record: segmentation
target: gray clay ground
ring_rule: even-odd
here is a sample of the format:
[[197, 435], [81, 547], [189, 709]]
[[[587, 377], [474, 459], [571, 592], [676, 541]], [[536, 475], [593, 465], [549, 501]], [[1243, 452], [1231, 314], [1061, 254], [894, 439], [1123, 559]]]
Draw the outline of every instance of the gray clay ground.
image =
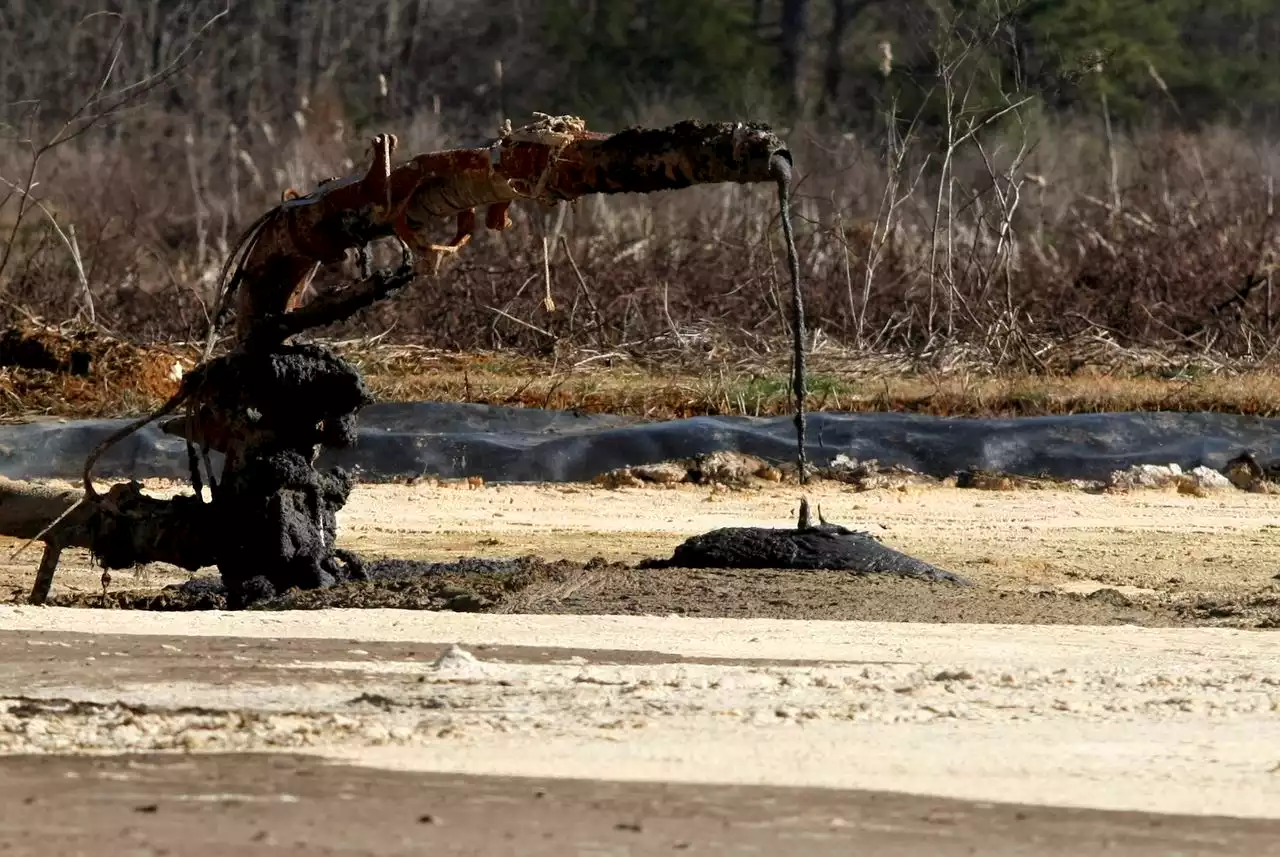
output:
[[[358, 818], [321, 844], [339, 854], [454, 853], [613, 853], [847, 853], [851, 842], [877, 853], [1192, 854], [1280, 854], [1279, 764], [1280, 643], [1271, 631], [1280, 603], [1280, 497], [1242, 492], [984, 490], [906, 485], [868, 490], [831, 482], [805, 490], [827, 518], [873, 533], [883, 544], [971, 580], [972, 586], [832, 572], [635, 567], [693, 535], [731, 526], [788, 526], [801, 496], [795, 488], [515, 486], [426, 482], [356, 487], [341, 514], [339, 544], [362, 555], [430, 563], [489, 556], [497, 562], [295, 596], [295, 607], [364, 606], [358, 610], [159, 611], [100, 609], [98, 575], [81, 552], [68, 552], [54, 594], [79, 608], [0, 606], [0, 846], [20, 855], [74, 853], [100, 848], [198, 854], [312, 854], [335, 812]], [[108, 603], [145, 607], [188, 576], [161, 565], [115, 576]], [[35, 559], [26, 554], [0, 567], [0, 586], [19, 603], [30, 584]], [[66, 822], [68, 795], [80, 814]]]

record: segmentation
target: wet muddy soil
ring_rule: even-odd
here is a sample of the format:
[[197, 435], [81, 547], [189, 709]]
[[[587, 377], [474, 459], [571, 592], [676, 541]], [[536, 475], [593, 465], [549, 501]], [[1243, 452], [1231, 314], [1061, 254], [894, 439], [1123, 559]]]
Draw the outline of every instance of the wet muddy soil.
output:
[[[1244, 604], [1226, 600], [1196, 607], [1172, 605], [1157, 598], [1130, 597], [1110, 588], [1087, 593], [1001, 591], [982, 586], [959, 587], [948, 583], [823, 571], [712, 569], [637, 569], [621, 563], [549, 561], [533, 556], [512, 560], [423, 563], [391, 560], [387, 573], [372, 580], [347, 583], [323, 590], [295, 591], [253, 605], [253, 611], [334, 608], [387, 608], [498, 613], [676, 615], [727, 618], [773, 618], [1029, 624], [1131, 624], [1149, 626], [1220, 624], [1223, 618], [1255, 619], [1255, 625], [1268, 615], [1253, 617]], [[158, 590], [121, 590], [108, 593], [104, 606], [114, 609], [171, 610], [225, 609], [225, 599], [216, 578], [204, 577]], [[104, 607], [102, 594], [84, 592], [59, 596], [51, 601], [52, 606]]]
[[[138, 754], [107, 758], [20, 756], [0, 760], [0, 850], [15, 856], [102, 853], [282, 855], [323, 853], [357, 855], [521, 853], [527, 855], [606, 854], [780, 854], [804, 841], [803, 854], [1024, 854], [1059, 855], [1105, 852], [1122, 857], [1183, 853], [1210, 855], [1269, 855], [1279, 853], [1276, 822], [1021, 806], [851, 790], [632, 783], [394, 772], [331, 764], [313, 758], [246, 754], [175, 756]], [[76, 823], [67, 824], [63, 807], [76, 806]]]

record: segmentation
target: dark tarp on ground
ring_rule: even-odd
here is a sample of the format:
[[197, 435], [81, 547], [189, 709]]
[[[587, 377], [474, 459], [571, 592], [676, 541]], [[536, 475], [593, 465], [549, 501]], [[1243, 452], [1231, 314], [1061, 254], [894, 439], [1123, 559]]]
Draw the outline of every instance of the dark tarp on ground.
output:
[[[361, 481], [374, 481], [430, 475], [446, 478], [479, 476], [489, 482], [584, 481], [614, 468], [690, 457], [716, 451], [738, 451], [778, 462], [794, 458], [793, 418], [701, 417], [652, 423], [629, 417], [445, 403], [384, 403], [361, 411], [358, 445], [350, 449], [323, 453], [320, 465], [353, 468]], [[809, 415], [808, 452], [812, 463], [822, 466], [841, 453], [858, 460], [875, 459], [883, 465], [900, 465], [940, 478], [970, 467], [1018, 475], [1100, 480], [1133, 464], [1177, 464], [1187, 469], [1200, 465], [1218, 469], [1245, 449], [1267, 462], [1280, 454], [1280, 420], [1222, 414], [1157, 412], [1093, 414], [1005, 419], [944, 418], [898, 413], [847, 414], [817, 413]], [[85, 420], [0, 426], [0, 475], [13, 479], [78, 479], [87, 453], [100, 440], [127, 420]], [[153, 424], [118, 444], [99, 461], [94, 474], [104, 478], [188, 478], [184, 441], [164, 434]]]

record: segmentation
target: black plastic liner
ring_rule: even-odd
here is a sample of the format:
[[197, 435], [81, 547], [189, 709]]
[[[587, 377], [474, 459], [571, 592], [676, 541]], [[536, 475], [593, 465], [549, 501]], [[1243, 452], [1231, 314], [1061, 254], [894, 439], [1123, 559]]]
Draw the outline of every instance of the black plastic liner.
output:
[[[338, 465], [351, 469], [358, 481], [373, 482], [427, 475], [447, 478], [479, 476], [488, 482], [583, 482], [612, 469], [733, 450], [781, 463], [794, 459], [795, 441], [792, 418], [706, 417], [650, 422], [636, 418], [557, 411], [424, 402], [374, 404], [360, 412], [357, 444], [353, 448], [322, 453], [319, 467]], [[825, 466], [837, 455], [906, 467], [937, 478], [974, 468], [1015, 475], [1103, 481], [1113, 471], [1139, 464], [1177, 464], [1186, 469], [1202, 465], [1218, 469], [1244, 450], [1267, 462], [1280, 455], [1280, 420], [1215, 413], [1129, 412], [1002, 419], [946, 418], [897, 413], [810, 413], [807, 451], [813, 465]], [[124, 420], [83, 420], [0, 426], [0, 475], [13, 479], [78, 479], [86, 456], [99, 440], [123, 424]], [[184, 442], [150, 426], [112, 448], [94, 470], [100, 478], [189, 478]]]

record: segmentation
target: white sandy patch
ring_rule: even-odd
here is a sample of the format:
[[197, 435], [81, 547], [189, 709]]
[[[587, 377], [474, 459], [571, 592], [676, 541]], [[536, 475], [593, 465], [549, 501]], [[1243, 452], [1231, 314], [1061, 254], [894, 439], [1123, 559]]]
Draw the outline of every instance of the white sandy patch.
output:
[[1134, 663], [1174, 671], [1210, 661], [1248, 671], [1280, 669], [1280, 635], [1265, 632], [1210, 628], [1166, 628], [897, 623], [767, 619], [720, 619], [665, 616], [497, 615], [386, 609], [332, 609], [283, 612], [193, 611], [189, 612], [115, 611], [0, 605], [0, 629], [141, 635], [332, 639], [621, 650], [662, 652], [689, 657], [785, 659], [820, 661], [903, 661], [962, 665], [973, 663], [1027, 663], [1048, 670], [1066, 666]]
[[[0, 696], [35, 695], [161, 706], [145, 713], [110, 707], [85, 713], [0, 713], [4, 751], [289, 750], [380, 766], [463, 773], [868, 788], [965, 798], [1102, 808], [1280, 818], [1280, 635], [1229, 630], [959, 625], [628, 617], [484, 615], [370, 610], [326, 610], [292, 614], [152, 613], [0, 607], [0, 628], [168, 636], [303, 637], [461, 644], [436, 661], [300, 660], [278, 667], [279, 680], [240, 685], [198, 680], [140, 682], [103, 691], [57, 687], [55, 674], [36, 688], [0, 687]], [[482, 644], [662, 652], [693, 658], [785, 659], [802, 665], [691, 663], [598, 664], [572, 657], [543, 665], [488, 660]], [[187, 714], [162, 709], [179, 704], [214, 710]]]
[[1154, 729], [1147, 723], [1066, 723], [1056, 720], [1008, 725], [943, 722], [892, 725], [804, 721], [778, 726], [724, 724], [703, 716], [675, 726], [662, 724], [637, 730], [605, 730], [577, 736], [540, 736], [537, 741], [509, 734], [486, 735], [484, 739], [414, 748], [371, 747], [314, 753], [370, 766], [420, 771], [647, 781], [709, 782], [868, 789], [967, 799], [1113, 810], [1280, 819], [1279, 723], [1272, 717], [1214, 724], [1210, 734], [1203, 722], [1165, 723]]

